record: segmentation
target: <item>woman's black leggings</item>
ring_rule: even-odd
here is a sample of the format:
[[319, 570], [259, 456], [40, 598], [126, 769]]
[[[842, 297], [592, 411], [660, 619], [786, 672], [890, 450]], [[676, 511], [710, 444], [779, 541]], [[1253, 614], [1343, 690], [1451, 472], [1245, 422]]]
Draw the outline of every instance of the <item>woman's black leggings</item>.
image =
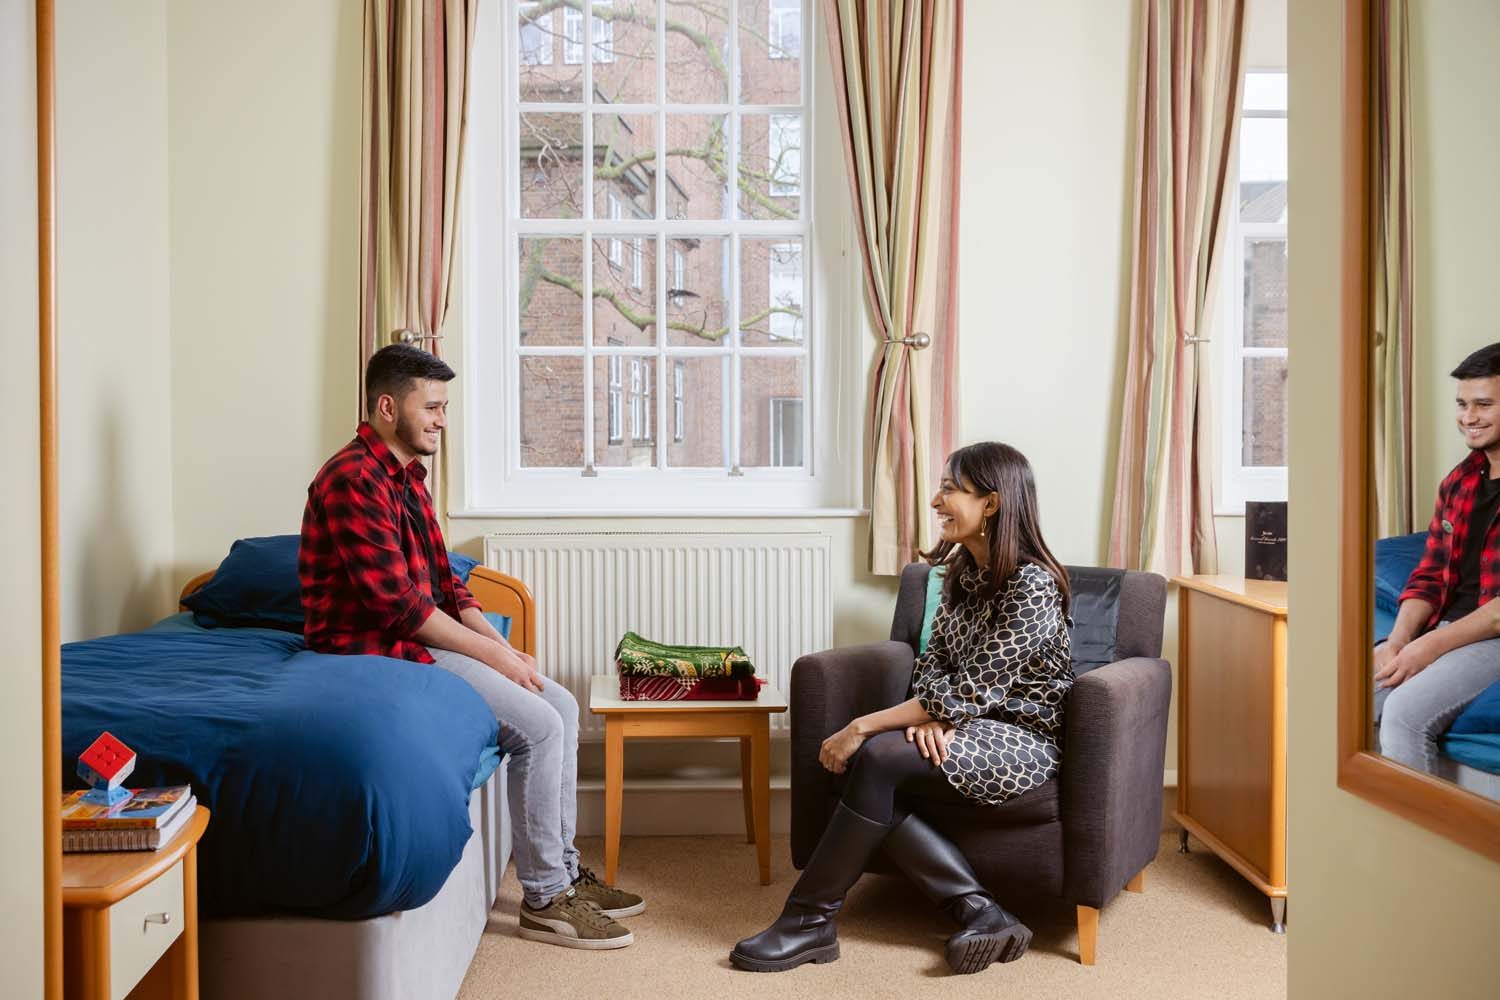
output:
[[851, 760], [841, 799], [847, 807], [867, 819], [881, 823], [893, 823], [904, 817], [909, 808], [905, 803], [911, 798], [953, 802], [966, 801], [931, 760], [921, 756], [916, 744], [907, 742], [903, 731], [888, 731], [869, 738]]

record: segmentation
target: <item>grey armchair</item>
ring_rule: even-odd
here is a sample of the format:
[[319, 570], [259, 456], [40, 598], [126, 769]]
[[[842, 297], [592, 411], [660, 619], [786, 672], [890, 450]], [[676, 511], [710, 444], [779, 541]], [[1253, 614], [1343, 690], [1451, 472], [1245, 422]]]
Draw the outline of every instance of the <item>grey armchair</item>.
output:
[[[1063, 759], [1057, 779], [998, 806], [928, 803], [918, 810], [960, 848], [985, 886], [1007, 906], [1011, 900], [1042, 895], [1077, 905], [1081, 963], [1094, 964], [1099, 910], [1124, 888], [1144, 889], [1144, 868], [1155, 858], [1160, 842], [1164, 756], [1171, 685], [1170, 666], [1160, 657], [1167, 582], [1156, 574], [1069, 566], [1074, 593], [1072, 642], [1076, 680], [1066, 707]], [[837, 803], [842, 781], [818, 764], [820, 743], [855, 717], [899, 703], [908, 696], [925, 603], [929, 566], [914, 563], [903, 570], [890, 641], [835, 649], [798, 658], [791, 676], [791, 841], [794, 866], [803, 868]], [[893, 871], [878, 855], [871, 870]]]

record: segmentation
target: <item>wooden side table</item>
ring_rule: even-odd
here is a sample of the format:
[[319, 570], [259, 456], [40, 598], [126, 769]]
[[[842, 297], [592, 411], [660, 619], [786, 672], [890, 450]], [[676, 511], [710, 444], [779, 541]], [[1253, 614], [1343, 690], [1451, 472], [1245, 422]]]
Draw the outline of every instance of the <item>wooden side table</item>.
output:
[[175, 1000], [195, 1000], [198, 996], [196, 847], [208, 823], [209, 809], [200, 805], [184, 830], [158, 851], [80, 853], [64, 854], [62, 869], [64, 920], [64, 995], [71, 1000], [121, 1000], [135, 988], [132, 1000], [169, 997]]
[[1181, 825], [1180, 848], [1185, 853], [1190, 832], [1270, 899], [1273, 932], [1283, 933], [1286, 907], [1286, 667], [1287, 583], [1226, 576], [1175, 577], [1179, 590], [1178, 805], [1172, 816]]
[[761, 885], [770, 885], [770, 788], [769, 715], [788, 710], [786, 698], [770, 684], [761, 687], [756, 701], [629, 701], [620, 699], [616, 675], [596, 675], [591, 679], [590, 712], [604, 716], [606, 731], [605, 770], [605, 883], [614, 885], [617, 873], [622, 812], [624, 739], [629, 738], [739, 738], [741, 753], [741, 781], [747, 840], [756, 844]]

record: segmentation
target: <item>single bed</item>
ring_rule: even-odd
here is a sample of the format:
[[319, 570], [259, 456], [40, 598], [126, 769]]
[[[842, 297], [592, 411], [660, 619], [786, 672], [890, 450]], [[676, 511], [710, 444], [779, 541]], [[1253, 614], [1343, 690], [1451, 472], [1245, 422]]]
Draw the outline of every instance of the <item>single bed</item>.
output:
[[[200, 856], [200, 969], [205, 998], [309, 997], [358, 1000], [451, 998], [458, 990], [488, 918], [510, 850], [504, 764], [494, 746], [494, 720], [472, 689], [440, 671], [377, 657], [325, 658], [300, 650], [300, 636], [258, 628], [203, 629], [183, 613], [140, 633], [69, 645], [64, 660], [64, 753], [111, 719], [133, 734], [141, 758], [135, 783], [190, 783], [215, 813]], [[528, 589], [515, 579], [478, 567], [469, 572], [469, 587], [486, 610], [509, 617], [512, 643], [529, 652], [534, 647], [535, 615]], [[185, 600], [213, 577], [205, 573], [183, 588]]]

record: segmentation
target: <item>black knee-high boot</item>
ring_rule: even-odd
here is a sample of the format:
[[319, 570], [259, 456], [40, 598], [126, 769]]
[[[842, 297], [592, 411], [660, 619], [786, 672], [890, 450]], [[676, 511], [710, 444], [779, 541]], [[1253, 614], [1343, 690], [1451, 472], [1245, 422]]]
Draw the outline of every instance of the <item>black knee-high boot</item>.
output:
[[741, 969], [758, 972], [784, 971], [808, 962], [825, 963], [839, 958], [837, 934], [833, 918], [844, 902], [846, 894], [865, 869], [865, 865], [891, 830], [891, 825], [869, 820], [840, 803], [777, 920], [767, 930], [739, 942], [730, 953], [731, 963]]
[[1008, 962], [1019, 958], [1028, 948], [1033, 933], [1022, 923], [1002, 908], [979, 882], [967, 860], [949, 840], [913, 813], [898, 823], [881, 845], [887, 857], [958, 924], [961, 930], [947, 941], [946, 959], [953, 972], [972, 973], [981, 971], [995, 961]]

